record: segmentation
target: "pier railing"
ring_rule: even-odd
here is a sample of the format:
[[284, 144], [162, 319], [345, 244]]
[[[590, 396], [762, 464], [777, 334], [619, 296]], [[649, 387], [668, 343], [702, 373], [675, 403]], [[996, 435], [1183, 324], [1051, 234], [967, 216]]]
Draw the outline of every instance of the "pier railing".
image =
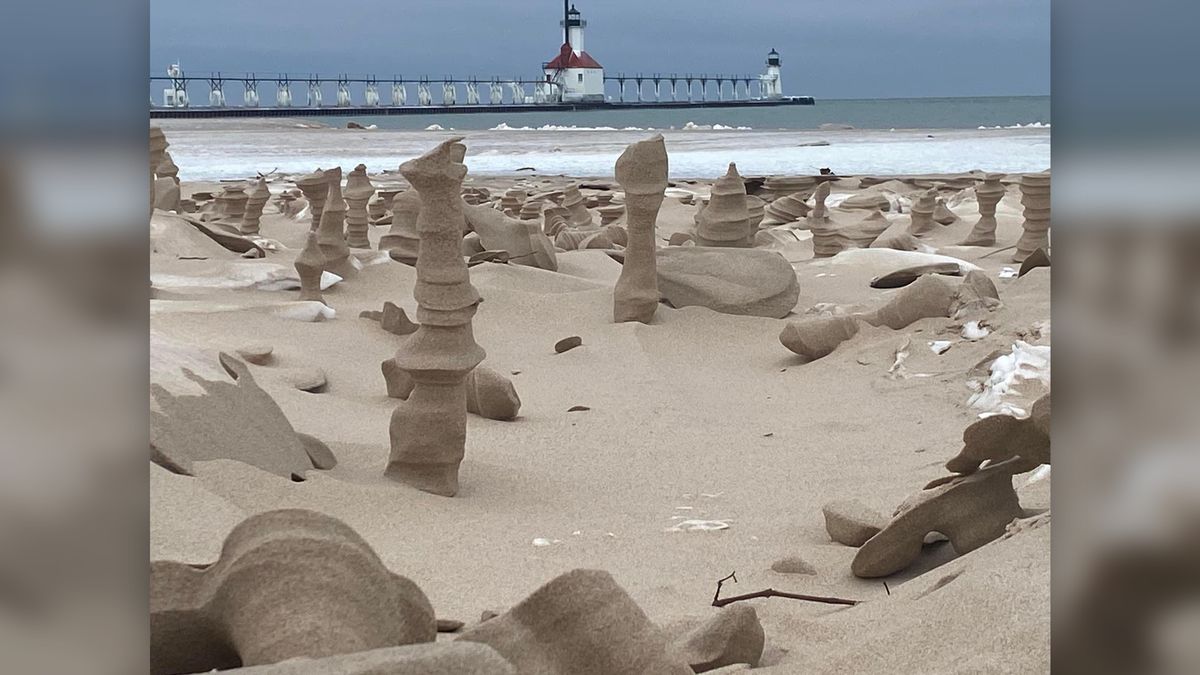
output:
[[[179, 73], [149, 77], [151, 108], [190, 108], [194, 90], [202, 86], [208, 95], [208, 108], [257, 108], [261, 107], [260, 85], [274, 86], [274, 108], [364, 108], [407, 107], [412, 97], [418, 106], [455, 106], [546, 105], [561, 101], [557, 83], [546, 79], [454, 77], [419, 77], [359, 75], [322, 76], [314, 74], [260, 73], [228, 74], [217, 72], [196, 76]], [[737, 101], [763, 98], [765, 90], [760, 76], [711, 74], [619, 74], [604, 77], [605, 85], [616, 84], [616, 94], [612, 100], [622, 102], [682, 102]], [[242, 90], [242, 106], [230, 106], [225, 91], [226, 85], [240, 85]], [[162, 86], [160, 100], [155, 102], [155, 84]], [[335, 92], [330, 104], [324, 97], [329, 90]]]

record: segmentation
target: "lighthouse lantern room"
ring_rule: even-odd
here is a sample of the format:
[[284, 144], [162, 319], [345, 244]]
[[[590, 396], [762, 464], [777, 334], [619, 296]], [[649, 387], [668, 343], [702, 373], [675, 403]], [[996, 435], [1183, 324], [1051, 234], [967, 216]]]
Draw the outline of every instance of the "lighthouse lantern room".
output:
[[564, 41], [557, 56], [543, 66], [550, 97], [566, 102], [604, 101], [604, 75], [602, 66], [584, 50], [584, 30], [587, 24], [575, 7], [564, 0], [564, 18], [561, 23]]

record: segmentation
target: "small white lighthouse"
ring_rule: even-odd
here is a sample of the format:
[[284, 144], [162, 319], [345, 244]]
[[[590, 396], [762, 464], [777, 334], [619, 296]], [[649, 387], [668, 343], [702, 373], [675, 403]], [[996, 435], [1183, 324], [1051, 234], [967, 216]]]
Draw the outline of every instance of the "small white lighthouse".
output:
[[765, 73], [759, 76], [763, 98], [774, 99], [782, 98], [781, 65], [781, 58], [778, 52], [774, 48], [768, 54], [766, 62], [767, 67]]
[[575, 7], [564, 2], [564, 19], [560, 23], [564, 32], [564, 41], [557, 56], [543, 66], [547, 83], [552, 83], [558, 86], [550, 87], [549, 97], [558, 98], [565, 102], [596, 101], [604, 101], [604, 75], [602, 66], [584, 50], [584, 30], [587, 24]]

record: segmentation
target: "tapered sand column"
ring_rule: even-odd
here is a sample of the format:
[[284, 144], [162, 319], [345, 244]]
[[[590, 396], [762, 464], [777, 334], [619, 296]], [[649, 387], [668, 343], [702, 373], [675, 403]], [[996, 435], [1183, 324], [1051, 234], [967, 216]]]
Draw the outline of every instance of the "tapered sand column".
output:
[[911, 218], [908, 233], [914, 236], [924, 236], [931, 233], [934, 229], [935, 223], [933, 219], [933, 214], [936, 207], [937, 190], [932, 188], [919, 195], [912, 205], [910, 214]]
[[750, 226], [750, 216], [747, 206], [745, 184], [734, 163], [730, 163], [726, 174], [717, 180], [712, 189], [710, 201], [697, 216], [696, 245], [720, 247], [750, 247], [754, 244]]
[[325, 269], [344, 278], [356, 276], [357, 271], [350, 262], [350, 253], [345, 236], [345, 222], [347, 211], [347, 206], [342, 192], [340, 167], [325, 171], [328, 190], [319, 226], [318, 241], [326, 262]]
[[1006, 189], [1000, 182], [1004, 175], [1000, 173], [987, 173], [983, 178], [982, 182], [976, 185], [975, 191], [980, 216], [970, 233], [960, 245], [985, 246], [993, 246], [996, 242], [995, 232], [997, 223], [995, 215], [998, 203], [1006, 193]]
[[348, 207], [346, 219], [346, 243], [349, 247], [358, 248], [370, 248], [370, 243], [367, 235], [369, 227], [369, 215], [367, 209], [368, 202], [375, 192], [375, 188], [368, 178], [365, 165], [359, 164], [348, 176], [345, 191], [345, 197]]
[[261, 176], [249, 194], [243, 218], [239, 228], [242, 235], [259, 235], [261, 215], [270, 196], [270, 191], [265, 179]]
[[663, 201], [668, 182], [668, 159], [662, 134], [631, 144], [616, 161], [615, 178], [625, 191], [626, 201], [628, 241], [621, 273], [614, 288], [614, 322], [636, 321], [648, 324], [653, 317], [660, 299], [657, 283], [656, 250], [656, 219]]
[[1050, 188], [1051, 176], [1049, 172], [1022, 175], [1021, 183], [1022, 204], [1024, 211], [1023, 232], [1016, 245], [1016, 251], [1012, 260], [1016, 262], [1022, 262], [1038, 248], [1049, 249], [1050, 212], [1051, 202]]
[[310, 229], [314, 231], [319, 230], [322, 215], [328, 192], [326, 172], [319, 168], [312, 173], [297, 178], [295, 182], [308, 202], [311, 219]]
[[453, 497], [458, 489], [458, 470], [465, 448], [467, 403], [465, 381], [469, 372], [485, 358], [485, 351], [475, 343], [471, 323], [481, 297], [470, 283], [468, 269], [459, 249], [465, 224], [460, 193], [467, 168], [461, 163], [465, 150], [459, 137], [445, 141], [430, 152], [401, 166], [401, 172], [420, 195], [422, 208], [416, 224], [420, 240], [414, 292], [420, 328], [407, 338], [395, 354], [395, 365], [409, 374], [415, 384], [412, 393], [393, 413], [390, 426], [391, 451], [385, 476], [427, 492]]

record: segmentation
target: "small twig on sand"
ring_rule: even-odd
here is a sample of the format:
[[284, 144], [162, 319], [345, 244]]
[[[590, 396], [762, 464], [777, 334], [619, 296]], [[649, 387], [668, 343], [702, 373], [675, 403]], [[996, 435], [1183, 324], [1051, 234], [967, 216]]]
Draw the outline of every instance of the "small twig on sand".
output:
[[977, 259], [983, 259], [1002, 252], [1014, 249], [1016, 248], [1016, 245], [1011, 245], [988, 253]]
[[718, 581], [712, 604], [715, 607], [723, 607], [732, 603], [748, 599], [777, 597], [829, 604], [847, 605], [852, 606], [858, 604], [862, 601], [835, 597], [818, 596], [786, 592], [768, 588], [757, 592], [723, 598], [720, 598], [721, 589], [724, 582], [731, 579], [736, 583], [736, 573], [731, 573], [730, 575]]
[[890, 589], [886, 581], [885, 581], [883, 582], [882, 582], [886, 592], [889, 597], [890, 595]]

